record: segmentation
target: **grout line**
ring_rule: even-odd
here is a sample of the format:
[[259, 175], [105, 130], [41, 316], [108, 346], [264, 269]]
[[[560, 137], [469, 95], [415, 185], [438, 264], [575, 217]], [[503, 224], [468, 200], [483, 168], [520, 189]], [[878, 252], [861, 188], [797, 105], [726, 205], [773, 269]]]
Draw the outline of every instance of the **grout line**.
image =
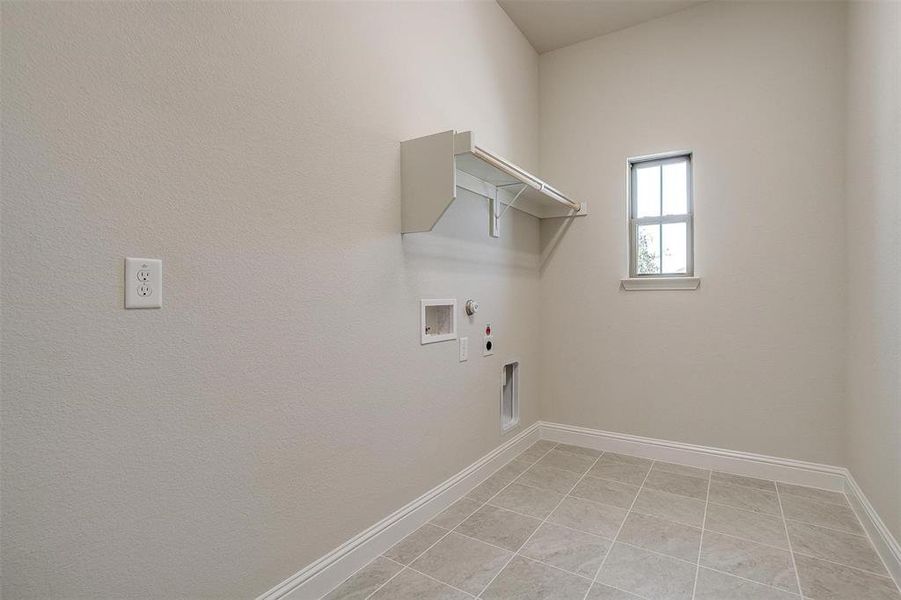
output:
[[[457, 527], [468, 519], [474, 514], [483, 508], [495, 496], [500, 493], [512, 484], [521, 474], [517, 476], [512, 480], [503, 486], [499, 491], [480, 504], [479, 507], [468, 516], [459, 524], [452, 529], [448, 530], [445, 534], [428, 547], [426, 549], [411, 560], [410, 561], [410, 565], [417, 560], [439, 543], [443, 540], [454, 531]], [[375, 594], [403, 571], [402, 569], [390, 578], [377, 588], [371, 593], [364, 598], [364, 600], [369, 600]], [[481, 485], [493, 476], [499, 471], [515, 460], [515, 457], [497, 469], [478, 485]], [[552, 447], [547, 450], [538, 460], [539, 460], [548, 454], [552, 450], [556, 447], [556, 443]], [[407, 535], [411, 535], [417, 530], [413, 530], [415, 531]], [[479, 503], [476, 499], [472, 501]], [[406, 539], [406, 537], [401, 540], [398, 543], [404, 539]]]
[[[480, 593], [479, 598], [487, 590], [494, 581], [506, 568], [532, 538], [542, 526], [547, 522], [547, 518], [556, 511], [573, 489], [575, 489], [584, 478], [589, 470], [594, 467], [604, 454], [603, 451], [594, 461], [570, 489], [561, 499], [556, 505], [529, 536], [513, 554], [505, 564], [485, 586]], [[589, 584], [586, 595], [591, 588], [592, 583]]]
[[[839, 529], [835, 527], [830, 527], [796, 518], [791, 518], [785, 517], [785, 520], [806, 525], [818, 527], [832, 531], [851, 535], [855, 535], [859, 537], [866, 537], [866, 531], [858, 521], [859, 524], [863, 533], [851, 531], [844, 529]], [[857, 520], [856, 515], [855, 516], [855, 520]]]
[[764, 543], [759, 541], [736, 535], [719, 531], [715, 529], [705, 528], [706, 531], [713, 534], [738, 540], [784, 552], [788, 552], [790, 551], [788, 547], [782, 547], [771, 544]]
[[462, 593], [471, 598], [477, 598], [472, 594], [445, 582], [439, 580], [432, 576], [411, 567], [407, 565], [406, 569], [408, 569], [440, 584], [451, 588]]
[[712, 479], [712, 471], [708, 478], [707, 493], [706, 493], [704, 514], [701, 527], [701, 536], [700, 536], [698, 553], [696, 571], [692, 593], [692, 600], [695, 599], [699, 577], [701, 555], [703, 547], [704, 535], [706, 528], [707, 511], [710, 503], [709, 500], [710, 490]]
[[885, 579], [892, 580], [891, 576], [884, 573], [882, 574], [855, 566], [819, 557], [803, 552], [795, 551], [794, 553], [801, 556], [823, 562], [857, 571]]
[[[592, 581], [596, 581], [602, 569], [613, 550], [620, 534], [647, 480], [651, 472], [656, 461], [652, 461], [650, 466], [641, 485], [639, 486], [634, 498], [622, 521], [612, 542], [610, 548], [604, 557], [596, 571]], [[586, 600], [591, 589], [589, 586], [589, 589], [583, 597], [583, 600]]]
[[800, 575], [798, 570], [792, 543], [789, 533], [782, 502], [781, 494], [777, 489], [776, 495], [779, 504], [783, 527], [785, 532], [787, 541], [789, 546], [789, 552], [793, 568], [795, 572], [798, 590], [801, 600], [804, 600], [804, 595], [800, 580]]
[[516, 552], [513, 557], [518, 557], [530, 562], [536, 563], [549, 568], [571, 575], [578, 577], [588, 582], [589, 582], [589, 588], [593, 580], [586, 576], [539, 560], [526, 555], [520, 554]]
[[[701, 567], [707, 570], [712, 571], [750, 583], [756, 585], [772, 589], [795, 597], [800, 598], [799, 594], [790, 591], [776, 586], [751, 579], [705, 565]], [[812, 598], [808, 597], [804, 600], [813, 600]]]

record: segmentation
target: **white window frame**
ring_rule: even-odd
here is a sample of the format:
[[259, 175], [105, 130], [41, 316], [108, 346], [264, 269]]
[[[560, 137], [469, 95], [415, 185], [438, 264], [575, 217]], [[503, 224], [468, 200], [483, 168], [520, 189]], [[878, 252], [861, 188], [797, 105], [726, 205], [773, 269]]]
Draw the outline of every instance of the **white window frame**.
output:
[[[629, 276], [633, 279], [673, 278], [694, 278], [694, 268], [693, 219], [694, 215], [693, 190], [693, 157], [691, 151], [677, 151], [631, 158], [627, 159], [628, 177], [628, 188], [627, 199], [628, 203], [629, 253]], [[637, 218], [636, 177], [636, 167], [642, 166], [659, 165], [687, 161], [687, 213], [679, 215], [662, 215], [662, 194], [663, 186], [661, 181], [661, 216]], [[642, 274], [637, 273], [638, 238], [637, 233], [639, 225], [677, 223], [686, 223], [686, 273], [662, 273]], [[660, 253], [662, 269], [662, 248]]]

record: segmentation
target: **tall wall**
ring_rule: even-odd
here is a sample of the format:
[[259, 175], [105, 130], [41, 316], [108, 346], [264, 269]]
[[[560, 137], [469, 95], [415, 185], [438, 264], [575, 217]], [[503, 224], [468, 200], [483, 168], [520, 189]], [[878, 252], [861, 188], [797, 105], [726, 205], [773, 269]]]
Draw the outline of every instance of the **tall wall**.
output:
[[[2, 3], [2, 456], [2, 596], [9, 598], [248, 598], [259, 594], [499, 445], [498, 398], [501, 361], [514, 352], [522, 361], [523, 426], [537, 420], [538, 221], [511, 210], [502, 240], [489, 239], [486, 203], [462, 201], [454, 205], [434, 233], [400, 237], [400, 140], [449, 129], [476, 130], [481, 142], [529, 168], [537, 163], [537, 55], [495, 3]], [[462, 334], [475, 336], [482, 320], [492, 320], [501, 352], [459, 364], [455, 342], [419, 346], [419, 298], [474, 297], [482, 302], [479, 321], [461, 323]], [[165, 303], [161, 310], [125, 311], [123, 307], [123, 256], [163, 258]]]
[[[542, 315], [542, 418], [587, 427], [836, 464], [842, 464], [845, 315], [844, 189], [845, 7], [839, 3], [713, 2], [540, 56], [541, 165], [543, 174], [573, 196], [590, 203], [591, 217], [577, 221], [561, 236], [552, 225], [543, 225], [542, 303], [551, 309]], [[679, 149], [694, 151], [696, 273], [702, 280], [698, 291], [622, 291], [619, 280], [628, 275], [627, 240], [626, 158]]]
[[850, 470], [897, 539], [901, 539], [901, 233], [901, 60], [901, 4], [894, 2], [857, 2], [850, 4], [848, 32], [848, 134], [846, 194], [849, 308], [848, 351], [847, 459]]

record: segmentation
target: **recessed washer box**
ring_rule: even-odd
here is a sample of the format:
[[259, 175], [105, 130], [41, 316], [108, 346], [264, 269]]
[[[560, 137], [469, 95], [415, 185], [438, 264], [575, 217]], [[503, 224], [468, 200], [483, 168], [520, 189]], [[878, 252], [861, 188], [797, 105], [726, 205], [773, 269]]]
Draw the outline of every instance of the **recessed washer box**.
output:
[[456, 339], [456, 299], [422, 299], [421, 304], [421, 344], [426, 344]]

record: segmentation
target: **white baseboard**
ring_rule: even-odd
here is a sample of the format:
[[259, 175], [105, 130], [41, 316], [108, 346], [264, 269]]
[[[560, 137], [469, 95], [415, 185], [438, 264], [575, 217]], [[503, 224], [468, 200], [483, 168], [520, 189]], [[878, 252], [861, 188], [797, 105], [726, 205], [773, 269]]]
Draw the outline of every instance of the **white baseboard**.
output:
[[574, 444], [600, 450], [618, 452], [653, 459], [765, 479], [775, 480], [834, 491], [844, 491], [846, 469], [827, 465], [717, 448], [611, 432], [557, 423], [541, 422], [541, 438], [564, 443]]
[[617, 452], [653, 459], [846, 493], [876, 548], [896, 582], [901, 582], [901, 548], [846, 468], [789, 459], [604, 431], [556, 423], [538, 421], [468, 467], [258, 597], [257, 600], [313, 600], [321, 597], [369, 562], [466, 494], [539, 438], [601, 450]]
[[896, 584], [901, 585], [901, 548], [850, 473], [846, 468], [756, 454], [604, 431], [556, 423], [540, 422], [541, 438], [562, 443], [574, 444], [599, 450], [618, 452], [658, 460], [717, 470], [747, 476], [773, 480], [846, 493], [853, 508]]
[[851, 503], [854, 510], [867, 532], [876, 549], [896, 583], [901, 588], [901, 547], [873, 507], [849, 471], [846, 480], [845, 492]]
[[258, 597], [257, 600], [313, 600], [323, 596], [369, 562], [438, 514], [454, 502], [467, 494], [480, 483], [539, 439], [539, 423], [534, 423], [471, 465], [408, 504], [352, 538], [340, 546]]

